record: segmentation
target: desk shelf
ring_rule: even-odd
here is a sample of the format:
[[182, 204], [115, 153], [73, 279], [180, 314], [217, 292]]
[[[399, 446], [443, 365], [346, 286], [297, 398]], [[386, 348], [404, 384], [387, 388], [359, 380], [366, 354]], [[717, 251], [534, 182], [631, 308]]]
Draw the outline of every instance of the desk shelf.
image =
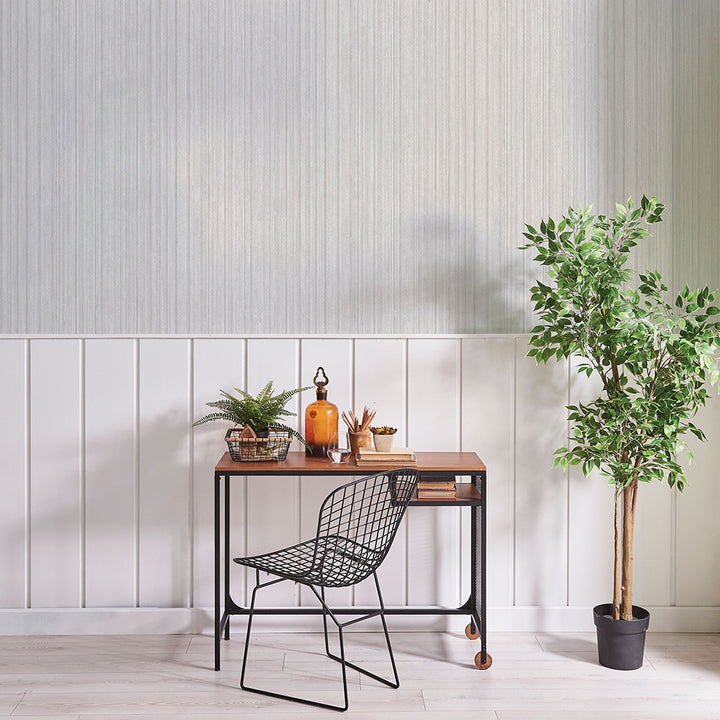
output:
[[421, 499], [416, 496], [413, 497], [409, 504], [415, 506], [456, 506], [461, 507], [482, 505], [482, 497], [479, 489], [472, 483], [465, 482], [461, 483], [456, 483], [455, 497], [443, 498], [438, 497]]

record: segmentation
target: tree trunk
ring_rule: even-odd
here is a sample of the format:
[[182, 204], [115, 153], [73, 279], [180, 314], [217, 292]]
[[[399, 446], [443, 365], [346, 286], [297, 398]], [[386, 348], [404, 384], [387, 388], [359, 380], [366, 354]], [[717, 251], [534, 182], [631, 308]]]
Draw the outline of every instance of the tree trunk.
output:
[[621, 577], [622, 535], [620, 505], [620, 499], [622, 492], [621, 488], [615, 487], [614, 516], [614, 575], [613, 598], [613, 618], [616, 620], [620, 619], [621, 591]]
[[624, 620], [633, 620], [632, 612], [633, 556], [633, 541], [637, 491], [638, 482], [635, 478], [623, 491], [623, 522], [622, 545], [622, 597], [620, 613], [620, 618]]

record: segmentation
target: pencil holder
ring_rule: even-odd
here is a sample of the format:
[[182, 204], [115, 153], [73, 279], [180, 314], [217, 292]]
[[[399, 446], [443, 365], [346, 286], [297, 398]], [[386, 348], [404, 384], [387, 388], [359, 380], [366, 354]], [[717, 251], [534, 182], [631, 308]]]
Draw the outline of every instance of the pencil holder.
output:
[[372, 435], [370, 430], [356, 432], [352, 431], [348, 432], [348, 435], [350, 446], [352, 456], [357, 456], [359, 448], [372, 447]]

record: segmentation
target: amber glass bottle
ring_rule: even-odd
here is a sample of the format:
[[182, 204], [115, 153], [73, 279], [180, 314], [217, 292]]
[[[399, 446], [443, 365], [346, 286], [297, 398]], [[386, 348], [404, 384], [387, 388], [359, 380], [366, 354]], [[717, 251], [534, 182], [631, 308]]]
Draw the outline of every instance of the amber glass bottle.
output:
[[330, 440], [338, 431], [338, 410], [335, 405], [327, 401], [327, 393], [326, 386], [329, 381], [322, 367], [319, 367], [313, 381], [317, 389], [316, 401], [307, 406], [305, 413], [305, 439], [307, 444], [306, 455], [313, 457], [326, 457]]

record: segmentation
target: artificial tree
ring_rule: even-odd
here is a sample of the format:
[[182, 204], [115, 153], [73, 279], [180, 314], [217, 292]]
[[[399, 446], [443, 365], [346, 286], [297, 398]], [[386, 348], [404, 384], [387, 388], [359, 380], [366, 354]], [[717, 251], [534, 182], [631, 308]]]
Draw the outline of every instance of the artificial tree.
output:
[[531, 332], [529, 355], [539, 363], [574, 356], [579, 358], [578, 372], [601, 379], [601, 391], [594, 401], [567, 406], [571, 429], [569, 446], [555, 450], [555, 466], [581, 465], [586, 476], [596, 468], [614, 485], [614, 566], [613, 619], [632, 620], [633, 537], [639, 483], [659, 480], [682, 491], [687, 481], [676, 454], [687, 449], [682, 438], [689, 432], [702, 441], [706, 436], [691, 420], [708, 397], [708, 385], [719, 381], [715, 352], [720, 343], [720, 309], [713, 304], [717, 295], [706, 287], [692, 292], [686, 285], [671, 304], [659, 272], [636, 273], [626, 266], [633, 248], [650, 234], [645, 225], [660, 222], [664, 206], [655, 198], [643, 198], [638, 208], [630, 200], [609, 216], [593, 215], [591, 209], [569, 211], [557, 224], [551, 218], [541, 223], [539, 231], [527, 224], [525, 235], [529, 242], [521, 248], [536, 250], [534, 260], [547, 270], [548, 282], [538, 281], [530, 290], [539, 323]]

